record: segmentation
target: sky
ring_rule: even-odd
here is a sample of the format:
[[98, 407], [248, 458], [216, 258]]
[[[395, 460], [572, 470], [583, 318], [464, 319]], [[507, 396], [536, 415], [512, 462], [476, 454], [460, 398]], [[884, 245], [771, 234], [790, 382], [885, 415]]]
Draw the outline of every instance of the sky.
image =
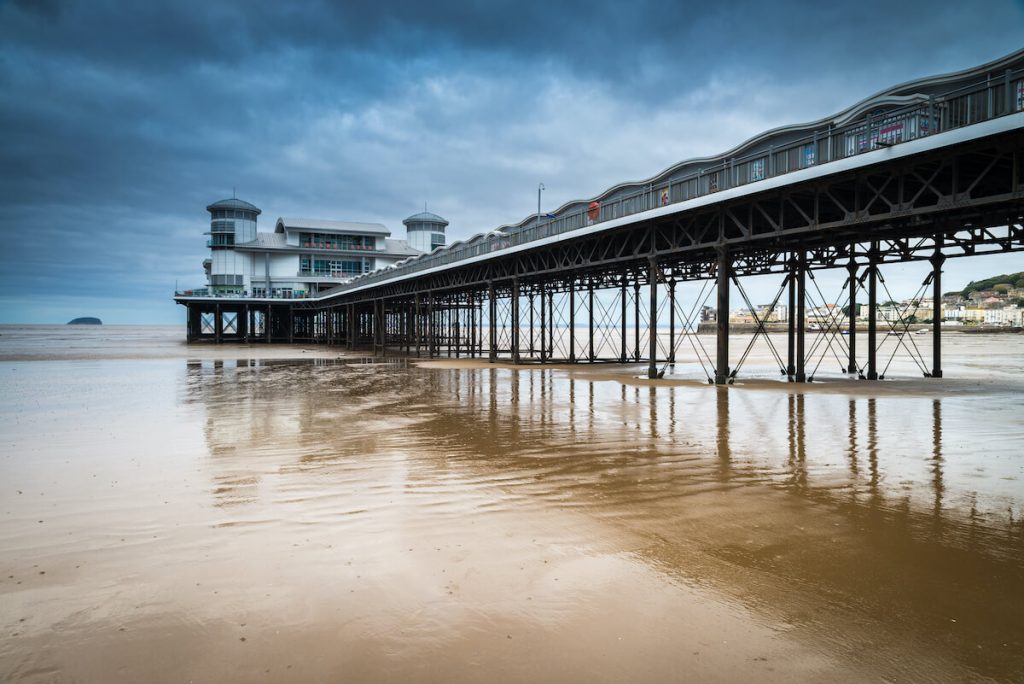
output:
[[[0, 323], [62, 323], [78, 316], [98, 316], [107, 323], [184, 324], [184, 308], [172, 303], [173, 289], [202, 286], [209, 203], [235, 194], [263, 209], [260, 227], [268, 232], [279, 215], [380, 222], [404, 238], [402, 219], [427, 207], [450, 221], [449, 242], [519, 220], [536, 210], [537, 184], [544, 182], [543, 210], [595, 195], [618, 182], [646, 178], [684, 159], [720, 153], [774, 126], [817, 120], [905, 80], [971, 67], [1024, 47], [1024, 0], [976, 3], [876, 2], [685, 3], [652, 1], [535, 3], [506, 0], [455, 2], [200, 1], [0, 0]], [[945, 290], [997, 273], [1024, 270], [1024, 254], [947, 261]], [[886, 270], [893, 295], [911, 296], [925, 274], [918, 265]], [[773, 284], [754, 283], [751, 297], [771, 301]]]

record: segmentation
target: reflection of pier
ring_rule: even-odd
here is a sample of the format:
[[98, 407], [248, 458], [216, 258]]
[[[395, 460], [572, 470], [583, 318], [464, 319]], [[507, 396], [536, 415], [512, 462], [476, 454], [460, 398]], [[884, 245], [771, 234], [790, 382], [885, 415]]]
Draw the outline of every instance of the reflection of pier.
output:
[[[811, 380], [820, 364], [868, 379], [882, 378], [892, 357], [878, 352], [889, 331], [896, 349], [913, 360], [924, 376], [941, 377], [941, 315], [933, 315], [929, 360], [906, 333], [912, 311], [878, 329], [877, 305], [890, 297], [882, 273], [887, 264], [927, 260], [932, 268], [920, 291], [941, 302], [942, 268], [945, 259], [1024, 249], [1024, 116], [1019, 93], [1024, 93], [1024, 51], [976, 69], [896, 87], [825, 122], [766, 133], [718, 159], [682, 163], [642, 184], [618, 185], [591, 203], [570, 203], [545, 219], [542, 215], [361, 278], [313, 299], [285, 303], [269, 300], [178, 298], [189, 310], [188, 339], [261, 341], [309, 341], [432, 357], [440, 355], [538, 363], [645, 363], [652, 379], [683, 356], [699, 361], [710, 382], [729, 383], [745, 363], [750, 347], [738, 355], [730, 348], [729, 309], [737, 294], [754, 311], [741, 281], [747, 276], [777, 274], [780, 286], [771, 308], [788, 303], [788, 336], [784, 350], [775, 348], [764, 328], [771, 312], [755, 317], [754, 339], [765, 339], [781, 374], [797, 382]], [[820, 269], [845, 269], [849, 278], [838, 295], [844, 302], [825, 318], [809, 317], [808, 306], [827, 301], [814, 276]], [[693, 333], [708, 304], [717, 306], [717, 337], [712, 351]], [[866, 298], [870, 323], [863, 342], [852, 319], [840, 313]], [[808, 334], [810, 322], [821, 329]]]
[[[508, 368], [468, 369], [421, 373], [397, 359], [394, 370], [368, 359], [346, 360], [317, 359], [304, 362], [249, 361], [189, 363], [188, 397], [205, 405], [211, 452], [232, 455], [274, 440], [285, 440], [330, 458], [332, 454], [353, 455], [376, 448], [381, 435], [337, 433], [335, 425], [365, 422], [361, 401], [372, 401], [375, 421], [387, 422], [391, 414], [414, 420], [408, 427], [410, 443], [444, 444], [450, 459], [471, 461], [481, 467], [526, 465], [523, 454], [544, 454], [545, 462], [575, 468], [590, 454], [610, 449], [616, 466], [634, 471], [681, 450], [694, 455], [685, 469], [657, 468], [657, 496], [673, 497], [686, 490], [689, 478], [711, 479], [727, 486], [761, 484], [822, 502], [885, 513], [905, 508], [914, 518], [931, 520], [932, 531], [956, 527], [973, 516], [962, 504], [980, 505], [972, 481], [958, 480], [955, 501], [949, 501], [950, 484], [944, 473], [943, 408], [944, 399], [911, 402], [912, 412], [881, 409], [880, 403], [897, 400], [819, 395], [809, 404], [802, 393], [759, 392], [736, 395], [719, 388], [710, 403], [699, 388], [640, 387], [576, 378], [551, 368], [522, 373]], [[915, 469], [912, 488], [887, 475], [894, 464], [885, 462], [887, 453], [910, 454]], [[1008, 530], [1022, 543], [1016, 512], [981, 496], [989, 515], [1000, 517], [1009, 511]], [[309, 387], [303, 382], [324, 372], [338, 379]], [[341, 407], [324, 390], [336, 386]], [[930, 430], [907, 430], [901, 421]], [[825, 454], [842, 454], [842, 459], [833, 463]], [[620, 503], [633, 501], [627, 487]], [[472, 428], [478, 420], [487, 430]], [[382, 404], [376, 395], [389, 395]]]
[[[396, 492], [464, 493], [485, 508], [503, 500], [511, 506], [564, 508], [629, 533], [634, 556], [665, 572], [716, 580], [749, 571], [757, 579], [744, 583], [744, 599], [783, 611], [782, 621], [812, 626], [824, 610], [900, 611], [919, 633], [941, 642], [951, 628], [961, 635], [956, 643], [983, 644], [986, 652], [956, 654], [968, 662], [983, 656], [979, 671], [1001, 660], [1019, 658], [1019, 649], [1002, 648], [1023, 638], [1016, 608], [1024, 598], [1020, 572], [1024, 543], [1019, 492], [1008, 500], [997, 473], [983, 478], [956, 465], [976, 457], [964, 443], [960, 418], [977, 397], [852, 397], [767, 390], [736, 393], [722, 388], [626, 385], [583, 378], [551, 368], [433, 370], [332, 360], [301, 362], [190, 363], [183, 379], [183, 400], [204, 410], [210, 458], [201, 465], [211, 479], [211, 497], [229, 519], [247, 519], [245, 506], [265, 495], [275, 504], [299, 491], [315, 492], [321, 515], [332, 515], [331, 501], [351, 516], [380, 514], [371, 506], [359, 513], [374, 487], [385, 489], [375, 504], [387, 506]], [[780, 596], [768, 579], [792, 593]]]

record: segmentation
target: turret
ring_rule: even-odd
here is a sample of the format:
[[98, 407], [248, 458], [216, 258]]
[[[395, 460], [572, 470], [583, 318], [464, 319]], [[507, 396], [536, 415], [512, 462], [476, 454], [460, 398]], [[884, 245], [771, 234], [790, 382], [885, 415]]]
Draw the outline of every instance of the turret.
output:
[[409, 246], [420, 251], [429, 253], [439, 246], [443, 246], [446, 242], [445, 229], [449, 222], [436, 214], [424, 211], [411, 216], [403, 221], [407, 229], [407, 242]]

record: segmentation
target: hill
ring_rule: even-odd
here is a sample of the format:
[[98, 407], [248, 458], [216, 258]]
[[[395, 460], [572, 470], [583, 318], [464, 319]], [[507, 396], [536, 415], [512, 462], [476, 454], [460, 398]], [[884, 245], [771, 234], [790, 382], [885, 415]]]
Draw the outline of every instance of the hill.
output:
[[1005, 285], [1011, 288], [1024, 288], [1024, 272], [1016, 272], [1018, 273], [1005, 274], [994, 276], [983, 280], [975, 281], [971, 281], [963, 290], [946, 293], [948, 295], [954, 295], [959, 294], [966, 297], [973, 292], [994, 289], [998, 285]]

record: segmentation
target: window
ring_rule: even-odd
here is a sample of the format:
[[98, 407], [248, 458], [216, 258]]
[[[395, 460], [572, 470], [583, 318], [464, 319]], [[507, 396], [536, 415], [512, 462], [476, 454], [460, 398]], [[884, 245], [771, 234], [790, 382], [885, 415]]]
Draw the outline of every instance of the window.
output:
[[765, 178], [765, 158], [751, 160], [749, 168], [749, 181], [752, 182], [761, 180]]
[[804, 168], [812, 166], [816, 163], [816, 144], [809, 144], [804, 146], [803, 151], [803, 166]]
[[437, 247], [445, 245], [445, 235], [441, 233], [431, 233], [431, 251]]

